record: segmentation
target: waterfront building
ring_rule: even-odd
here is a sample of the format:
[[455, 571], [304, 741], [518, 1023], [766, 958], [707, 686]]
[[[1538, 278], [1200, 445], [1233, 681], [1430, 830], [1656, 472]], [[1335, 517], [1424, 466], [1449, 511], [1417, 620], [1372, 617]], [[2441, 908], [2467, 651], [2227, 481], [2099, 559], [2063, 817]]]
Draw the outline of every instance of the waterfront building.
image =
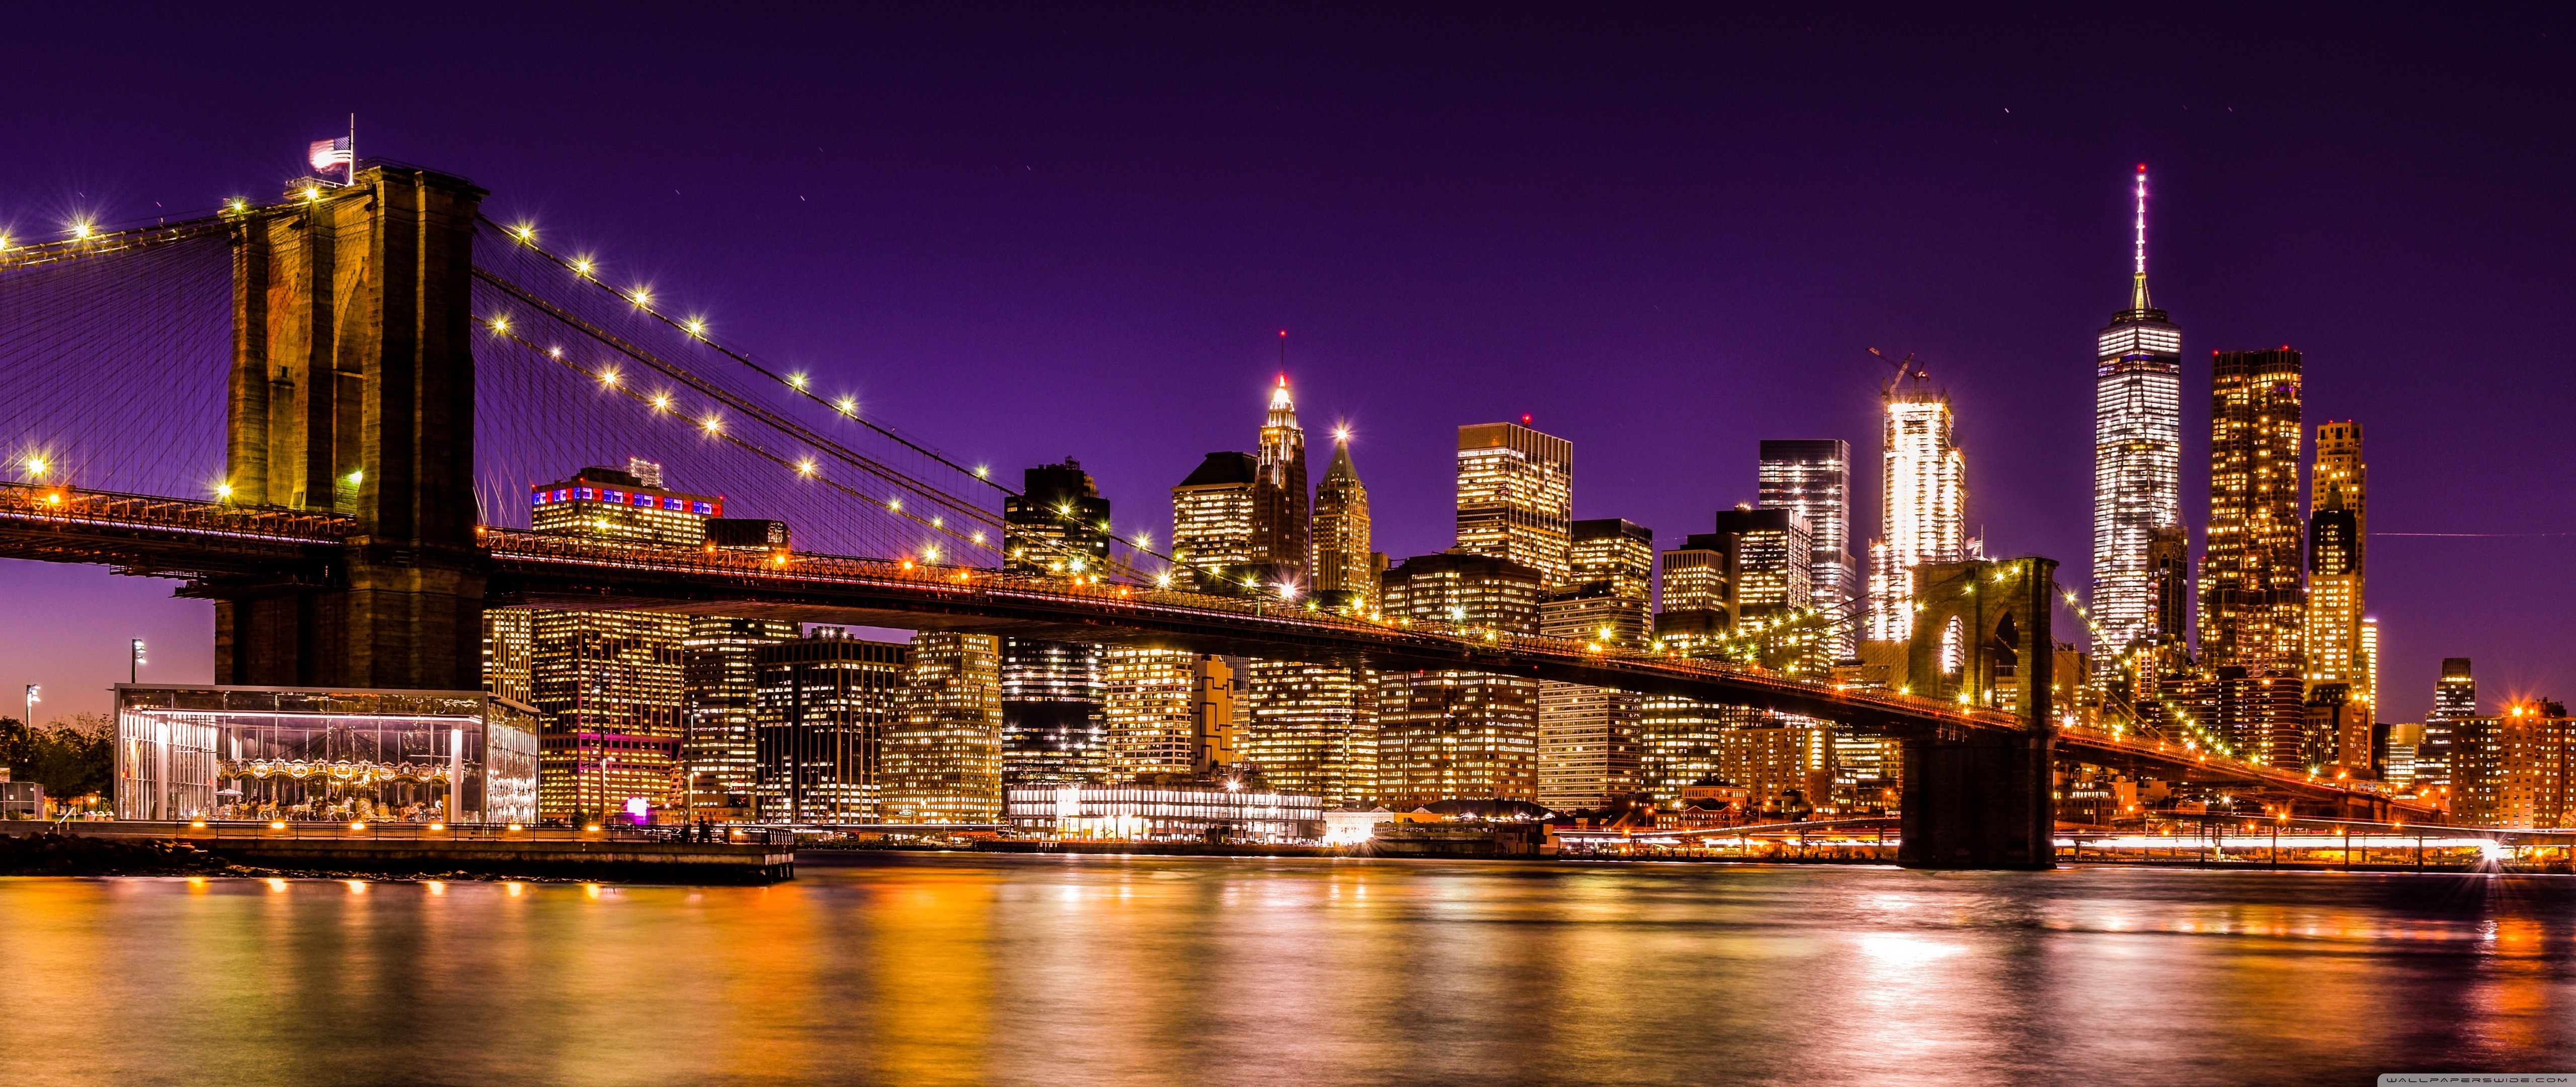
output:
[[[1812, 553], [1809, 577], [1813, 607], [1840, 615], [1860, 589], [1850, 545], [1850, 444], [1840, 439], [1806, 439], [1802, 440], [1764, 440], [1759, 443], [1758, 508], [1792, 510], [1808, 523]], [[1854, 658], [1858, 634], [1857, 618], [1847, 617], [1824, 631], [1824, 646], [1833, 662]]]
[[1458, 550], [1503, 559], [1535, 572], [1542, 590], [1566, 584], [1570, 575], [1571, 524], [1571, 441], [1533, 430], [1526, 415], [1520, 424], [1506, 422], [1460, 426], [1458, 432], [1456, 516]]
[[880, 817], [891, 823], [991, 823], [999, 820], [1001, 800], [1000, 640], [995, 636], [947, 631], [920, 631], [913, 637], [908, 654], [904, 713], [887, 727], [882, 748]]
[[1103, 657], [1104, 761], [1107, 780], [1126, 781], [1142, 776], [1194, 774], [1198, 762], [1199, 674], [1198, 655], [1187, 651], [1115, 644], [1106, 649]]
[[115, 736], [109, 744], [112, 805], [117, 819], [528, 824], [537, 821], [539, 778], [538, 720], [531, 707], [480, 691], [356, 691], [318, 688], [118, 684], [115, 689]]
[[1200, 465], [1172, 490], [1173, 526], [1172, 545], [1176, 577], [1203, 591], [1239, 591], [1256, 586], [1263, 574], [1254, 568], [1255, 489], [1260, 467], [1254, 456], [1238, 452], [1222, 451], [1207, 454]]
[[[1104, 772], [1101, 646], [1025, 638], [1004, 638], [1002, 651], [1003, 773], [1008, 781], [1044, 782], [1100, 780]], [[1080, 576], [1108, 567], [1111, 553], [1111, 503], [1099, 494], [1096, 481], [1070, 456], [1061, 463], [1024, 469], [1022, 493], [1004, 497], [1005, 569], [1019, 573]]]
[[653, 812], [671, 809], [682, 801], [683, 647], [691, 623], [688, 616], [626, 611], [561, 611], [540, 609], [530, 614], [532, 704], [545, 716], [541, 737], [540, 817], [544, 819], [598, 823], [613, 817], [649, 822]]
[[682, 643], [684, 800], [691, 815], [726, 820], [746, 819], [753, 810], [760, 678], [756, 653], [761, 647], [799, 637], [798, 625], [786, 621], [699, 616], [689, 618]]
[[[2303, 676], [2305, 595], [2299, 514], [2302, 357], [2287, 347], [2274, 350], [2220, 352], [2213, 358], [2212, 435], [2209, 474], [2210, 517], [2200, 583], [2200, 647], [2203, 666], [2245, 668], [2250, 676], [2299, 679]], [[2287, 767], [2299, 765], [2304, 753], [2304, 712], [2278, 713], [2275, 701], [2273, 710], [2257, 714], [2258, 707], [2240, 707], [2236, 755], [2250, 761]]]
[[1247, 664], [1250, 714], [1243, 731], [1243, 759], [1256, 766], [1267, 787], [1284, 792], [1319, 795], [1330, 808], [1374, 803], [1378, 795], [1378, 672], [1358, 666], [1255, 660]]
[[[1441, 799], [1536, 800], [1537, 684], [1522, 678], [1454, 670], [1380, 673], [1380, 790], [1388, 806], [1402, 811]], [[1541, 574], [1507, 558], [1460, 550], [1412, 558], [1387, 570], [1380, 589], [1384, 615], [1402, 626], [1475, 636], [1536, 633]]]
[[1639, 791], [1646, 794], [1660, 807], [1671, 809], [1683, 803], [1683, 789], [1719, 775], [1720, 746], [1726, 730], [1752, 722], [1751, 711], [1669, 694], [1648, 694], [1640, 700]]
[[1802, 799], [1807, 809], [1831, 805], [1835, 786], [1831, 729], [1817, 722], [1792, 723], [1765, 723], [1725, 728], [1719, 731], [1714, 776], [1749, 791], [1752, 806], [1756, 811], [1792, 813]]
[[2089, 611], [2101, 633], [2091, 657], [2105, 683], [2120, 675], [2123, 661], [2161, 645], [2155, 543], [2158, 532], [2179, 526], [2181, 422], [2180, 399], [2180, 330], [2151, 302], [2146, 269], [2146, 169], [2141, 165], [2134, 179], [2133, 273], [2129, 301], [2097, 335], [2093, 539]]
[[2470, 717], [2454, 720], [2453, 813], [2469, 825], [2521, 829], [2554, 829], [2576, 826], [2576, 779], [2571, 779], [2571, 757], [2576, 757], [2576, 735], [2562, 705], [2547, 699], [2508, 703], [2496, 717]]
[[1911, 637], [1913, 618], [1913, 567], [1924, 563], [1957, 562], [1969, 557], [1964, 517], [1967, 494], [1963, 451], [1954, 442], [1952, 408], [1946, 394], [1927, 387], [1921, 377], [1898, 377], [1883, 390], [1882, 536], [1871, 544], [1867, 639], [1901, 641]]
[[1317, 841], [1324, 836], [1325, 800], [1316, 795], [1215, 785], [1117, 783], [1010, 786], [1004, 814], [1011, 832], [1027, 836], [1074, 840], [1142, 840], [1204, 842], [1217, 839], [1276, 843]]
[[2381, 779], [2400, 791], [2414, 789], [2417, 785], [2417, 756], [2422, 744], [2423, 726], [2419, 723], [2397, 723], [2384, 726], [2386, 730], [2381, 749]]
[[1372, 550], [1373, 544], [1367, 490], [1358, 477], [1349, 452], [1350, 432], [1345, 429], [1336, 431], [1333, 457], [1315, 492], [1312, 523], [1314, 559], [1311, 586], [1331, 606], [1366, 614], [1372, 609], [1384, 560]]
[[854, 638], [841, 628], [821, 627], [808, 636], [761, 645], [751, 651], [756, 678], [753, 790], [755, 817], [762, 822], [861, 823], [881, 821], [884, 798], [884, 748], [889, 732], [904, 722], [909, 694], [909, 645]]
[[1304, 433], [1297, 420], [1286, 377], [1282, 373], [1270, 397], [1266, 419], [1259, 432], [1250, 551], [1252, 561], [1267, 568], [1274, 584], [1311, 588], [1309, 572], [1312, 556]]
[[2423, 739], [2416, 758], [2416, 773], [2419, 789], [2446, 789], [2453, 784], [2453, 768], [2458, 722], [2478, 716], [2478, 696], [2470, 658], [2444, 658], [2431, 709], [2424, 723]]
[[[1538, 803], [1562, 811], [1598, 808], [1637, 790], [1639, 729], [1644, 696], [1634, 692], [1544, 680], [1539, 685]], [[1650, 632], [1642, 598], [1620, 591], [1622, 582], [1605, 578], [1547, 595], [1540, 605], [1539, 634], [1609, 649], [1633, 650], [1645, 647]]]

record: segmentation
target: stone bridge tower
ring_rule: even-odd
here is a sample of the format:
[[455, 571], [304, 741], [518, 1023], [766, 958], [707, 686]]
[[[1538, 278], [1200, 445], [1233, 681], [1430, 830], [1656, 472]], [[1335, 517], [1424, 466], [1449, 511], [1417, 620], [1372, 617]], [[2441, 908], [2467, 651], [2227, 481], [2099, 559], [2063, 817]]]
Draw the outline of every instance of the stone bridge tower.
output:
[[238, 579], [195, 590], [216, 600], [217, 683], [462, 690], [480, 688], [483, 557], [474, 537], [478, 519], [472, 484], [474, 421], [473, 317], [470, 308], [472, 254], [481, 190], [462, 179], [414, 168], [383, 166], [360, 172], [352, 186], [295, 188], [284, 205], [243, 211], [234, 230], [235, 346], [227, 413], [227, 502], [342, 514], [358, 524], [343, 559], [322, 578]]
[[2042, 868], [2053, 866], [2055, 805], [2052, 793], [2054, 650], [2050, 621], [2057, 591], [2053, 559], [2023, 559], [1924, 564], [1913, 569], [1915, 599], [1920, 602], [1908, 651], [1910, 689], [1918, 695], [2011, 712], [2023, 718], [2025, 731], [2009, 734], [1980, 732], [1907, 738], [1903, 744], [1901, 863], [1919, 867]]

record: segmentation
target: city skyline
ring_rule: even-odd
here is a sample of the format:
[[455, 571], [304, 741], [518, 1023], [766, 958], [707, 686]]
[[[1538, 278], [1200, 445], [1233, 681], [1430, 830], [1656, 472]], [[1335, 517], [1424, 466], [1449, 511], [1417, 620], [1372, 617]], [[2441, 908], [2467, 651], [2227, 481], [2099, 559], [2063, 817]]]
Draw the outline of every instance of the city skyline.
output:
[[[1989, 132], [2006, 152], [1933, 154], [1908, 164], [1900, 184], [1924, 195], [1896, 203], [1900, 179], [1799, 165], [1683, 190], [1659, 188], [1612, 221], [1552, 174], [1535, 211], [1586, 236], [1552, 255], [1661, 254], [1622, 229], [1659, 221], [1703, 231], [1710, 198], [1769, 201], [1793, 178], [1830, 181], [1815, 197], [1786, 202], [1787, 224], [1683, 261], [1666, 256], [1620, 274], [1642, 307], [1584, 287], [1536, 296], [1539, 280], [1494, 276], [1415, 252], [1459, 224], [1430, 213], [1416, 232], [1380, 230], [1401, 186], [1369, 190], [1368, 224], [1414, 284], [1388, 302], [1323, 288], [1309, 256], [1279, 264], [1271, 239], [1213, 250], [1154, 232], [1116, 250], [1123, 267], [1214, 260], [1258, 274], [1174, 311], [1133, 281], [1093, 289], [1079, 318], [1031, 293], [1092, 242], [1059, 229], [1037, 239], [1033, 269], [998, 300], [917, 307], [919, 288], [869, 276], [833, 281], [832, 293], [862, 300], [855, 314], [818, 306], [811, 286], [766, 293], [766, 276], [839, 268], [808, 240], [768, 237], [746, 246], [743, 221], [783, 223], [845, 243], [860, 215], [814, 217], [849, 190], [785, 193], [770, 179], [728, 180], [677, 160], [584, 146], [581, 183], [547, 171], [533, 135], [468, 131], [394, 101], [308, 102], [301, 110], [104, 143], [116, 103], [10, 122], [13, 138], [76, 149], [77, 177], [17, 178], [1, 194], [13, 228], [34, 232], [71, 207], [122, 220], [275, 186], [304, 140], [351, 104], [385, 153], [455, 169], [494, 189], [496, 213], [526, 213], [562, 237], [589, 240], [761, 346], [857, 386], [891, 418], [943, 420], [935, 440], [1006, 471], [1078, 455], [1123, 509], [1150, 510], [1197, 451], [1243, 447], [1240, 405], [1276, 378], [1275, 331], [1290, 329], [1289, 367], [1310, 427], [1347, 420], [1368, 473], [1379, 549], [1397, 557], [1438, 550], [1447, 532], [1445, 444], [1457, 425], [1534, 413], [1537, 427], [1583, 446], [1587, 471], [1573, 515], [1629, 518], [1678, 539], [1712, 512], [1755, 497], [1754, 444], [1764, 438], [1844, 438], [1867, 464], [1875, 403], [1864, 345], [1920, 351], [1955, 399], [1974, 476], [1969, 521], [2001, 555], [2035, 552], [2064, 560], [2068, 586], [2084, 580], [2090, 386], [2067, 360], [2098, 324], [2128, 240], [2119, 171], [2145, 160], [2159, 179], [2157, 302], [2189, 316], [2193, 345], [2227, 350], [2289, 344], [2307, 355], [2309, 415], [2372, 427], [2377, 532], [2554, 532], [2567, 490], [2501, 442], [2527, 409], [2560, 399], [2567, 377], [2504, 366], [2418, 366], [2422, 358], [2508, 359], [2541, 333], [2502, 296], [2433, 283], [2407, 266], [2481, 246], [2500, 270], [2467, 280], [2547, 289], [2561, 273], [2524, 265], [2534, 205], [2508, 184], [2487, 201], [2450, 200], [2376, 239], [2328, 229], [2391, 198], [2296, 183], [2344, 174], [2343, 143], [2296, 135], [2280, 117], [2303, 102], [2254, 76], [2190, 91], [2179, 71], [2123, 101], [2029, 102], [2007, 82], [1948, 89], [1921, 109], [1963, 148]], [[2529, 639], [2571, 596], [2562, 537], [2443, 538], [2374, 537], [2369, 609], [2381, 619], [2385, 718], [2420, 720], [2442, 656], [2474, 656], [2494, 697], [2551, 695], [2576, 685], [2565, 660]], [[31, 613], [79, 613], [68, 632], [10, 631], [0, 652], [47, 689], [46, 707], [97, 708], [132, 636], [154, 644], [146, 679], [204, 675], [205, 605], [97, 571], [11, 569], [0, 584]], [[1105, 360], [1121, 410], [1101, 417], [1088, 393], [1042, 382], [959, 414], [955, 379], [1041, 368], [1047, 359]], [[2434, 147], [2419, 118], [2370, 111], [2400, 96], [2392, 88], [2341, 107], [2407, 175], [2410, 150]], [[994, 240], [969, 232], [951, 256], [921, 257], [924, 241], [897, 230], [864, 236], [927, 262], [929, 284], [1006, 265]], [[1103, 178], [1127, 167], [1027, 133], [995, 128], [992, 148], [1030, 149], [1022, 183], [1084, 165]], [[2507, 149], [2445, 160], [2453, 191], [2552, 172]], [[977, 190], [1022, 214], [1060, 207], [1080, 182]], [[1191, 222], [1304, 221], [1265, 189], [1257, 209], [1184, 206]], [[2185, 461], [2198, 457], [2206, 356], [2185, 353]], [[1292, 124], [1260, 133], [1379, 162], [1397, 151], [1337, 144], [1319, 128]], [[885, 198], [935, 220], [956, 212], [921, 189], [923, 171]], [[2461, 572], [2501, 565], [2528, 572], [2534, 588], [2509, 592]], [[1513, 187], [1468, 183], [1461, 191], [1476, 208], [1511, 206]], [[1801, 150], [1786, 133], [1763, 128], [1741, 149]], [[1875, 511], [1875, 472], [1855, 472], [1853, 506]], [[2205, 524], [2205, 500], [2186, 471], [2184, 521]], [[1448, 57], [1510, 52], [1512, 42], [1478, 38]], [[1741, 268], [1789, 268], [1785, 286], [1754, 282]], [[989, 156], [953, 154], [930, 162], [958, 174]], [[823, 166], [851, 132], [821, 136]], [[1826, 207], [1857, 216], [1849, 227], [1818, 219]], [[1343, 101], [1301, 83], [1300, 101]], [[2356, 324], [2356, 310], [2400, 315]], [[1292, 33], [1274, 51], [1312, 47]], [[1542, 124], [1549, 145], [1575, 138]]]

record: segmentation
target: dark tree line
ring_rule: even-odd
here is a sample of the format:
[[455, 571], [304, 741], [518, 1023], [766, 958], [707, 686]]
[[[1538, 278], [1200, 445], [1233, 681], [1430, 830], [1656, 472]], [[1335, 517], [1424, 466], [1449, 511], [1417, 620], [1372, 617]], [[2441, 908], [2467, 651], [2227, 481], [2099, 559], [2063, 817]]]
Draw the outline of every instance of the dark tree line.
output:
[[50, 726], [31, 728], [20, 720], [0, 718], [0, 759], [5, 761], [13, 780], [38, 782], [50, 799], [67, 800], [108, 793], [111, 784], [113, 731], [104, 722], [85, 715], [68, 723], [59, 721]]

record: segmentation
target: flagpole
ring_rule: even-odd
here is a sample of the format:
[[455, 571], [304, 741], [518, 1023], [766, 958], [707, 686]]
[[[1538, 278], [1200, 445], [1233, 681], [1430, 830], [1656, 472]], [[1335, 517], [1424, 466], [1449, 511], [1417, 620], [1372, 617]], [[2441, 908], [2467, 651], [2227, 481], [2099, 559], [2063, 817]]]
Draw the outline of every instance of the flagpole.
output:
[[355, 116], [353, 112], [349, 118], [349, 129], [348, 146], [349, 160], [347, 172], [347, 184], [353, 187], [358, 169], [358, 159], [355, 153]]

